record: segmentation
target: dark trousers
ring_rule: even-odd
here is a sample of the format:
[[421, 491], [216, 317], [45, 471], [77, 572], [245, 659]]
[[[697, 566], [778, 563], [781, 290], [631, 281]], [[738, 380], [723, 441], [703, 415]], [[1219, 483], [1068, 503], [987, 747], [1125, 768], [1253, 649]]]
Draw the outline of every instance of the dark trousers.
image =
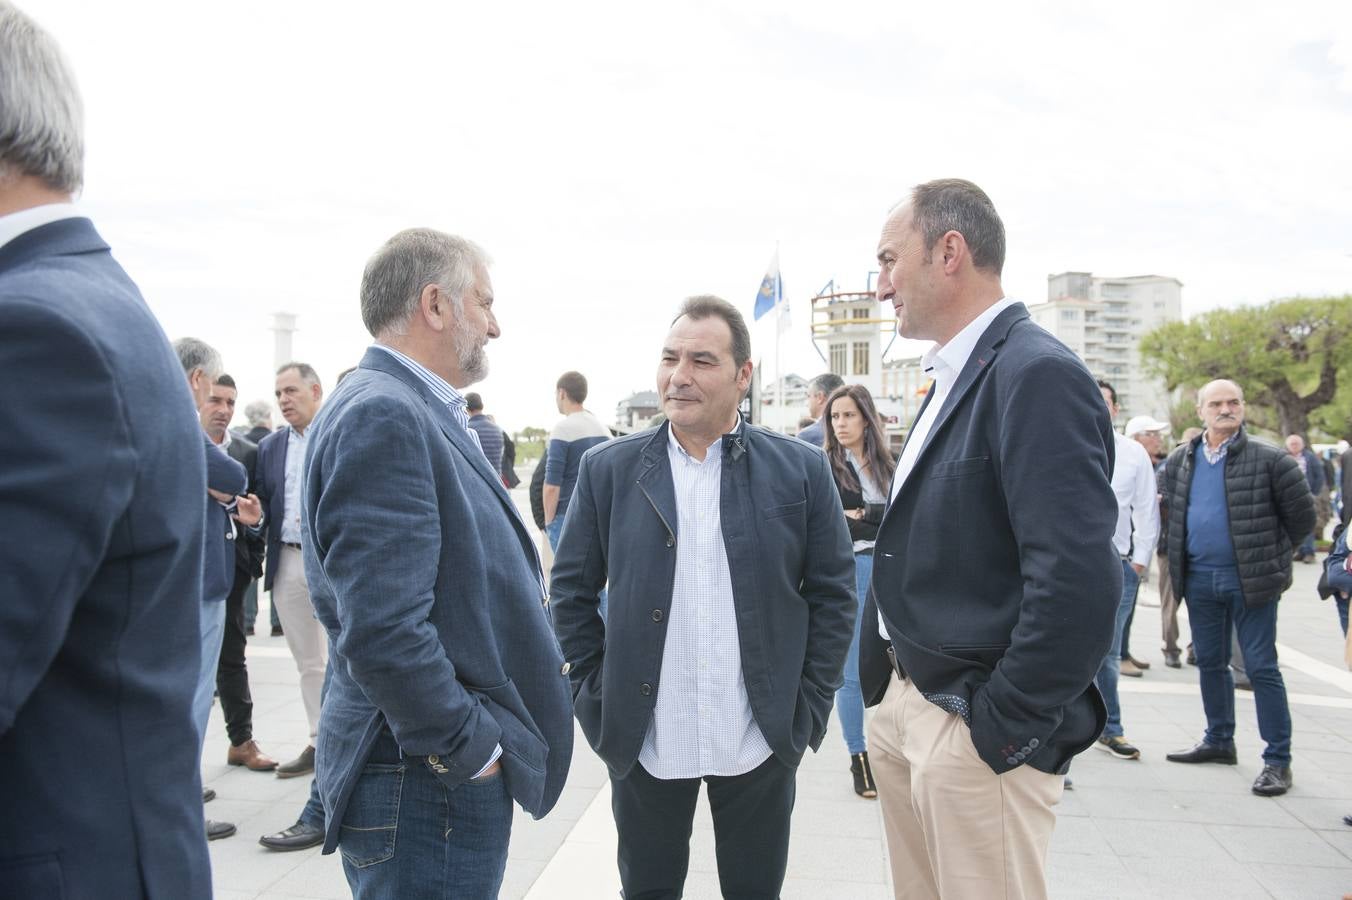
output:
[[252, 701], [245, 658], [246, 638], [244, 632], [243, 601], [244, 593], [253, 580], [247, 573], [236, 567], [233, 585], [226, 599], [225, 619], [221, 650], [216, 675], [216, 685], [230, 742], [234, 747], [252, 739]]
[[728, 900], [772, 900], [779, 897], [787, 866], [791, 814], [795, 798], [795, 772], [772, 755], [756, 769], [738, 776], [664, 780], [653, 777], [638, 762], [624, 779], [612, 779], [612, 807], [618, 834], [618, 864], [625, 900], [674, 900], [681, 897], [689, 863], [689, 842], [701, 781], [706, 782], [715, 835], [716, 855], [722, 896]]
[[[258, 608], [258, 594], [260, 590], [260, 578], [251, 581], [244, 595], [244, 624], [246, 631], [254, 626], [256, 621]], [[270, 604], [270, 617], [271, 625], [274, 630], [280, 627], [280, 618], [275, 604]]]

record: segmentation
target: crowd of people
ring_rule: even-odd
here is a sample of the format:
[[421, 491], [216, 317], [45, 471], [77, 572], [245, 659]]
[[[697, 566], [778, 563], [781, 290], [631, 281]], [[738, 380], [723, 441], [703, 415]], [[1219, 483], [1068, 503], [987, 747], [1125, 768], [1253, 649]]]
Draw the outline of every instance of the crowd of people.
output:
[[[231, 432], [238, 391], [215, 348], [192, 337], [170, 342], [92, 224], [71, 202], [83, 183], [80, 99], [56, 44], [10, 3], [0, 2], [0, 390], [12, 426], [0, 434], [0, 580], [0, 797], [0, 897], [210, 897], [209, 840], [233, 835], [235, 825], [207, 818], [199, 766], [215, 695], [231, 742], [226, 762], [283, 778], [310, 776], [311, 791], [294, 824], [259, 839], [268, 849], [337, 851], [354, 898], [496, 897], [503, 879], [515, 807], [541, 818], [559, 801], [573, 755], [574, 721], [609, 772], [620, 878], [627, 898], [681, 897], [698, 795], [707, 791], [724, 896], [777, 898], [787, 870], [798, 764], [839, 716], [855, 794], [880, 804], [897, 897], [1046, 897], [1046, 855], [1073, 758], [1092, 746], [1128, 761], [1141, 753], [1128, 739], [1117, 681], [1149, 667], [1126, 644], [1140, 581], [1153, 561], [1160, 573], [1164, 664], [1181, 668], [1177, 607], [1186, 602], [1207, 727], [1194, 746], [1167, 755], [1178, 764], [1235, 764], [1235, 673], [1252, 686], [1264, 749], [1253, 793], [1273, 797], [1292, 789], [1291, 719], [1274, 643], [1279, 599], [1333, 508], [1326, 485], [1348, 481], [1291, 435], [1284, 451], [1248, 434], [1242, 385], [1219, 378], [1197, 392], [1198, 429], [1165, 454], [1167, 424], [1139, 415], [1116, 433], [1117, 394], [1004, 293], [1005, 228], [988, 195], [968, 180], [917, 184], [880, 227], [878, 300], [892, 305], [902, 337], [934, 342], [921, 361], [933, 381], [896, 454], [868, 391], [828, 373], [811, 382], [812, 422], [795, 438], [750, 423], [738, 412], [753, 375], [750, 330], [736, 306], [709, 294], [684, 300], [656, 352], [661, 424], [617, 439], [586, 407], [587, 378], [568, 371], [555, 384], [560, 416], [530, 486], [535, 523], [553, 554], [547, 575], [540, 542], [515, 505], [515, 445], [469, 388], [488, 374], [488, 344], [501, 336], [486, 253], [470, 240], [422, 227], [400, 231], [373, 252], [361, 277], [358, 311], [373, 343], [328, 395], [311, 365], [289, 361], [275, 372], [276, 429], [267, 402], [246, 407], [247, 433]], [[246, 655], [262, 588], [293, 659], [310, 739], [294, 759], [279, 763], [255, 739]], [[1345, 626], [1351, 578], [1344, 534], [1329, 557], [1326, 585]]]

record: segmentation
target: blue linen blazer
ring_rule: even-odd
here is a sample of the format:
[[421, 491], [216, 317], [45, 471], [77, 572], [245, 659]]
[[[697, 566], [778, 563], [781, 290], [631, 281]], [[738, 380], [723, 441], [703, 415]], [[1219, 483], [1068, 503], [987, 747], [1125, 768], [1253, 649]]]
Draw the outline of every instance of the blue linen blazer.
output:
[[0, 820], [0, 897], [210, 897], [211, 887], [200, 792], [200, 744], [190, 710], [200, 664], [199, 618], [203, 579], [205, 469], [201, 430], [178, 359], [140, 295], [87, 218], [53, 221], [0, 247], [0, 403], [7, 425], [0, 432]]
[[573, 732], [567, 671], [553, 631], [534, 544], [499, 476], [446, 408], [399, 360], [372, 347], [314, 419], [306, 454], [302, 518], [306, 574], [317, 616], [329, 634], [332, 676], [324, 699], [317, 741], [317, 778], [327, 817], [326, 853], [334, 850], [350, 794], [383, 727], [387, 726], [407, 757], [439, 756], [435, 776], [452, 789], [477, 774], [499, 744], [506, 787], [524, 810], [539, 819], [553, 807], [563, 787], [571, 757]]

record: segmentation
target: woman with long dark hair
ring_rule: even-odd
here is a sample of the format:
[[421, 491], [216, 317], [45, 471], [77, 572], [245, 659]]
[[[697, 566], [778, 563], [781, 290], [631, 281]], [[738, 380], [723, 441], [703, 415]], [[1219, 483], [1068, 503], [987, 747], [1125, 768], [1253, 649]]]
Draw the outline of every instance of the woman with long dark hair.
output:
[[859, 613], [846, 662], [843, 687], [836, 694], [835, 705], [849, 753], [855, 793], [864, 798], [876, 798], [877, 792], [869, 764], [863, 726], [863, 702], [859, 679], [859, 645], [862, 614], [873, 565], [873, 547], [886, 502], [896, 463], [887, 446], [886, 434], [869, 391], [861, 385], [846, 385], [834, 390], [823, 411], [826, 424], [824, 445], [841, 499], [854, 548]]

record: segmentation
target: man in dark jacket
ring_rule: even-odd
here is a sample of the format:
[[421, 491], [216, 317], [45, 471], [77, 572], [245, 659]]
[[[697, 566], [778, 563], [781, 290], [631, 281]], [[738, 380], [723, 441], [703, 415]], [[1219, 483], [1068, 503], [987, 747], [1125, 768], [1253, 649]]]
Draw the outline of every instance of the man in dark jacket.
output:
[[[1303, 436], [1291, 433], [1285, 440], [1285, 445], [1290, 456], [1295, 461], [1305, 477], [1312, 496], [1318, 498], [1325, 485], [1325, 475], [1322, 463], [1319, 459], [1306, 445]], [[1315, 560], [1315, 541], [1318, 536], [1317, 529], [1307, 534], [1292, 559], [1312, 564]], [[1316, 523], [1318, 523], [1318, 510], [1316, 506]]]
[[[552, 570], [551, 603], [582, 730], [610, 771], [621, 880], [626, 898], [678, 898], [685, 880], [693, 815], [702, 780], [708, 784], [722, 893], [729, 897], [777, 897], [786, 869], [797, 765], [805, 751], [822, 740], [853, 632], [855, 613], [853, 554], [830, 469], [822, 450], [742, 421], [736, 410], [751, 378], [750, 337], [737, 309], [714, 296], [687, 299], [665, 340], [657, 381], [667, 419], [663, 426], [593, 447], [582, 458]], [[609, 616], [600, 614], [600, 593], [609, 578]]]
[[898, 897], [1046, 897], [1045, 859], [1071, 757], [1095, 743], [1106, 723], [1106, 711], [1093, 679], [1110, 646], [1122, 592], [1122, 562], [1112, 543], [1119, 510], [1110, 482], [1116, 443], [1104, 398], [1081, 360], [1031, 319], [1025, 306], [1005, 296], [1000, 279], [1005, 246], [1003, 225], [987, 194], [971, 182], [949, 179], [919, 185], [885, 222], [879, 244], [878, 298], [894, 306], [901, 337], [935, 341], [923, 360], [934, 380], [904, 445], [875, 547], [872, 588], [861, 627], [860, 680], [866, 702], [880, 703], [867, 737]]
[[1236, 764], [1234, 682], [1229, 666], [1231, 628], [1235, 630], [1254, 693], [1260, 734], [1266, 743], [1264, 766], [1252, 788], [1260, 796], [1283, 795], [1293, 783], [1290, 766], [1291, 720], [1275, 645], [1278, 598], [1292, 582], [1292, 546], [1313, 530], [1315, 509], [1307, 481], [1295, 460], [1278, 448], [1249, 438], [1244, 428], [1243, 390], [1231, 380], [1216, 380], [1199, 390], [1197, 412], [1206, 428], [1203, 434], [1175, 450], [1167, 460], [1163, 488], [1168, 508], [1166, 527], [1170, 575], [1176, 592], [1187, 604], [1208, 728], [1202, 741], [1188, 750], [1167, 754], [1171, 762]]

